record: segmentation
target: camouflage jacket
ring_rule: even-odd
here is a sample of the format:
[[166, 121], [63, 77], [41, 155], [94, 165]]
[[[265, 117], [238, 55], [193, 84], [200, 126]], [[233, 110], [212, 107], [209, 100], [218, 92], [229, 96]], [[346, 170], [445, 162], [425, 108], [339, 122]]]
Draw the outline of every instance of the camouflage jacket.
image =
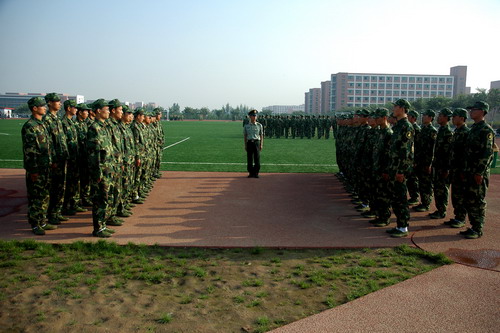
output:
[[52, 148], [53, 146], [52, 155], [52, 159], [55, 164], [58, 161], [64, 161], [69, 157], [68, 152], [67, 141], [65, 133], [63, 129], [61, 119], [54, 115], [49, 111], [43, 118], [43, 122], [49, 134], [52, 141]]
[[84, 162], [86, 165], [87, 161], [87, 152], [86, 143], [88, 128], [88, 122], [89, 118], [85, 119], [87, 120], [82, 121], [78, 120], [75, 122], [77, 131], [78, 132], [79, 152], [79, 160], [82, 161], [86, 161]]
[[427, 125], [423, 125], [419, 134], [415, 139], [415, 153], [414, 164], [420, 167], [430, 167], [432, 164], [434, 159], [434, 155], [437, 136], [437, 131], [431, 123]]
[[455, 129], [453, 136], [451, 147], [451, 152], [450, 171], [452, 175], [457, 175], [465, 172], [465, 158], [466, 158], [464, 149], [466, 145], [470, 129], [469, 129], [465, 123], [462, 127]]
[[388, 172], [389, 153], [390, 141], [393, 133], [392, 128], [388, 127], [386, 128], [379, 128], [377, 131], [377, 139], [375, 144], [373, 147], [373, 164], [374, 174], [381, 175]]
[[40, 174], [48, 173], [52, 160], [52, 152], [51, 141], [49, 137], [48, 132], [43, 122], [36, 119], [32, 116], [23, 126], [21, 131], [23, 148], [24, 162], [24, 168], [28, 173], [33, 174], [39, 173]]
[[413, 127], [406, 117], [399, 120], [392, 129], [393, 133], [390, 142], [388, 172], [392, 179], [397, 174], [401, 174], [408, 175], [411, 170], [413, 163], [413, 154], [414, 132]]
[[115, 170], [115, 161], [113, 151], [112, 137], [107, 124], [103, 122], [96, 120], [91, 125], [88, 130], [87, 137], [87, 148], [89, 172], [91, 180], [98, 181], [99, 179], [110, 178]]
[[146, 143], [145, 132], [146, 128], [144, 124], [134, 121], [131, 123], [131, 127], [134, 137], [134, 143], [136, 156], [136, 160], [144, 158], [146, 153]]
[[124, 151], [122, 131], [120, 129], [119, 122], [113, 118], [111, 116], [107, 121], [108, 128], [111, 134], [113, 147], [113, 155], [115, 159], [115, 165], [123, 165], [123, 155]]
[[449, 171], [450, 167], [451, 147], [452, 140], [453, 138], [453, 134], [448, 123], [444, 126], [439, 126], [438, 132], [436, 140], [436, 144], [434, 154], [433, 168], [437, 170], [444, 171]]
[[472, 125], [469, 134], [465, 148], [466, 163], [465, 168], [466, 173], [473, 175], [481, 175], [484, 177], [488, 177], [493, 156], [493, 146], [495, 137], [493, 129], [484, 121]]
[[63, 130], [66, 135], [66, 139], [68, 150], [68, 160], [75, 162], [78, 160], [79, 155], [79, 151], [78, 132], [74, 120], [64, 116], [61, 120]]
[[121, 131], [123, 139], [123, 145], [124, 149], [123, 153], [124, 153], [123, 157], [124, 163], [129, 164], [133, 164], [135, 161], [136, 153], [135, 149], [134, 136], [131, 128], [129, 124], [126, 124], [120, 121], [119, 128]]

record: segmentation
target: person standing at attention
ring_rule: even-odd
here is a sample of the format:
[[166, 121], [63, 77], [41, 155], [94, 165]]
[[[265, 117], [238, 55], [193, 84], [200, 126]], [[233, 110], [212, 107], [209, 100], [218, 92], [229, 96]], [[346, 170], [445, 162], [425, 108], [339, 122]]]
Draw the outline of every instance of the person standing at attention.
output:
[[263, 142], [264, 136], [263, 127], [257, 120], [257, 110], [252, 110], [248, 113], [250, 120], [249, 124], [245, 124], [243, 133], [244, 135], [244, 143], [245, 149], [247, 153], [247, 169], [249, 173], [248, 178], [259, 178], [260, 164], [260, 152], [263, 147]]

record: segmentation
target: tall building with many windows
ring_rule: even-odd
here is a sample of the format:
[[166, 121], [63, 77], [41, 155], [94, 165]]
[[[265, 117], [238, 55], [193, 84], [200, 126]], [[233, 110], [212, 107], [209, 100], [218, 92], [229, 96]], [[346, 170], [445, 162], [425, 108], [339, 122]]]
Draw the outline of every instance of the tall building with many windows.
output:
[[430, 98], [441, 96], [450, 98], [467, 92], [466, 81], [467, 66], [457, 66], [450, 69], [450, 75], [393, 74], [371, 73], [353, 73], [341, 72], [331, 75], [330, 100], [329, 111], [335, 111], [345, 107], [368, 107], [374, 105], [382, 105], [388, 102], [392, 102], [400, 98], [404, 98], [411, 101], [423, 98]]
[[313, 88], [308, 90], [310, 91], [305, 93], [305, 113], [308, 114], [320, 114], [321, 110], [321, 88]]
[[330, 111], [330, 105], [331, 81], [324, 81], [322, 82], [321, 83], [321, 114], [328, 114]]

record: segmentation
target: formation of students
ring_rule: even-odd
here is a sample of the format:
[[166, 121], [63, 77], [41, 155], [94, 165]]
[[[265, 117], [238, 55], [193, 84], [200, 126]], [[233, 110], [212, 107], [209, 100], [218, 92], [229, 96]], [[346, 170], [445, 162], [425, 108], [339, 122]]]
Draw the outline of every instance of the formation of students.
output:
[[[464, 228], [467, 215], [471, 226], [459, 233], [467, 239], [476, 239], [483, 235], [486, 204], [485, 198], [489, 183], [490, 167], [493, 158], [494, 140], [494, 130], [483, 120], [489, 109], [487, 102], [479, 101], [465, 109], [459, 108], [452, 111], [447, 107], [437, 112], [429, 109], [422, 112], [422, 127], [417, 124], [419, 113], [411, 109], [410, 103], [403, 98], [394, 103], [392, 112], [384, 108], [380, 108], [373, 112], [366, 109], [356, 111], [354, 115], [345, 115], [337, 118], [333, 127], [336, 140], [336, 155], [340, 171], [337, 176], [344, 182], [346, 190], [350, 192], [357, 210], [365, 217], [372, 218], [369, 222], [378, 227], [384, 227], [390, 225], [391, 207], [397, 219], [397, 227], [386, 230], [393, 237], [407, 237], [410, 218], [410, 205], [414, 211], [423, 212], [429, 211], [433, 196], [437, 210], [428, 216], [432, 219], [444, 219], [446, 215], [450, 186], [451, 188], [451, 200], [454, 210], [454, 217], [443, 223], [453, 228]], [[474, 123], [470, 128], [465, 124], [469, 114]], [[436, 115], [439, 128], [435, 128], [432, 124]], [[450, 120], [456, 129], [451, 131]]]
[[[306, 138], [310, 139], [316, 137], [319, 139], [330, 139], [330, 131], [332, 126], [333, 120], [330, 116], [319, 115], [319, 117], [306, 115], [294, 116], [281, 116], [279, 115], [275, 116], [265, 115], [259, 117], [259, 123], [263, 126], [265, 134], [267, 138], [281, 138], [283, 137], [287, 139], [291, 137], [292, 139], [299, 138]], [[243, 126], [249, 123], [249, 118], [247, 117], [243, 119]]]
[[142, 108], [131, 110], [117, 99], [109, 101], [98, 99], [90, 105], [78, 104], [73, 100], [64, 101], [64, 115], [58, 115], [61, 105], [60, 96], [55, 93], [48, 93], [45, 97], [33, 97], [27, 102], [32, 115], [22, 128], [22, 137], [28, 199], [28, 220], [35, 235], [44, 235], [47, 230], [53, 230], [70, 216], [88, 210], [84, 207], [92, 206], [93, 236], [107, 238], [116, 232], [108, 226], [119, 226], [125, 223], [123, 219], [132, 215], [131, 208], [137, 204], [143, 204], [156, 179], [161, 177], [160, 166], [164, 136], [163, 129], [160, 123], [161, 111], [157, 108], [151, 113]]

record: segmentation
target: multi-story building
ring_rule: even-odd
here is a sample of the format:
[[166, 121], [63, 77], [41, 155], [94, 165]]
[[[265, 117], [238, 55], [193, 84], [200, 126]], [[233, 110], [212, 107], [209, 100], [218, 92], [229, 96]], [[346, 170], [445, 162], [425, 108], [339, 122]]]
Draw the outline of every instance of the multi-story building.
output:
[[321, 110], [321, 88], [313, 88], [308, 90], [310, 91], [305, 93], [305, 113], [308, 114], [320, 114]]
[[268, 110], [272, 112], [274, 114], [291, 114], [294, 112], [304, 112], [305, 108], [304, 104], [300, 105], [279, 105], [267, 106], [262, 108], [263, 111]]
[[328, 114], [330, 111], [330, 101], [331, 85], [331, 81], [325, 81], [321, 82], [321, 114]]
[[331, 75], [330, 102], [329, 106], [331, 111], [339, 110], [344, 107], [368, 107], [374, 105], [381, 105], [402, 98], [412, 101], [423, 98], [423, 99], [441, 96], [451, 98], [457, 95], [467, 93], [466, 80], [467, 66], [457, 66], [450, 69], [450, 75], [394, 74], [366, 73], [353, 73], [341, 72]]
[[[14, 109], [22, 105], [27, 103], [27, 101], [33, 97], [39, 96], [44, 97], [47, 93], [9, 93], [9, 92], [3, 95], [0, 95], [0, 108], [10, 108]], [[84, 103], [84, 95], [78, 95], [58, 94], [61, 98], [62, 103], [67, 100], [75, 100], [79, 103]]]
[[496, 81], [491, 81], [490, 85], [490, 89], [500, 89], [500, 80]]

